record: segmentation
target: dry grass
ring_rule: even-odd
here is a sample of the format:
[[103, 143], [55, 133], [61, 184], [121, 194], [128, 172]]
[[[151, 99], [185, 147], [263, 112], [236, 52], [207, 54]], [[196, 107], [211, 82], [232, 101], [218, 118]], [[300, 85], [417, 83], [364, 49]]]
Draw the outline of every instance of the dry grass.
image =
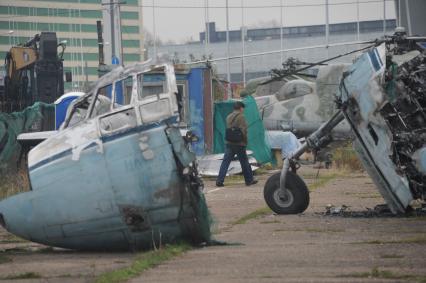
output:
[[27, 171], [22, 169], [17, 172], [0, 172], [0, 200], [16, 194], [23, 192], [28, 191], [30, 187], [29, 182]]
[[26, 242], [28, 242], [27, 241], [21, 238], [9, 233], [5, 233], [4, 235], [3, 233], [1, 237], [0, 235], [0, 244], [20, 243]]
[[340, 169], [352, 171], [363, 171], [364, 169], [362, 164], [357, 155], [355, 151], [352, 147], [351, 142], [346, 145], [338, 148], [334, 150], [333, 154], [333, 158], [334, 166], [338, 169]]

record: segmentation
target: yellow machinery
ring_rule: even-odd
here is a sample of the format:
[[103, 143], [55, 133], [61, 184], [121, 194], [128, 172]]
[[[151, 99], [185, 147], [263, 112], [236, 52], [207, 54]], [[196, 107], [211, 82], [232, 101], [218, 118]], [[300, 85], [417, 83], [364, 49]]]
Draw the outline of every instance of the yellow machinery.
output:
[[[63, 66], [62, 57], [65, 46], [60, 44], [62, 47], [62, 53], [58, 57], [58, 44], [55, 32], [43, 32], [39, 35], [37, 34], [34, 38], [21, 45], [11, 47], [5, 58], [5, 69], [6, 75], [4, 79], [4, 95], [0, 96], [0, 111], [8, 113], [22, 110], [38, 101], [48, 103], [53, 103], [64, 91]], [[43, 121], [41, 127], [42, 131], [51, 129], [53, 125], [54, 117], [52, 113], [43, 113]]]
[[17, 77], [17, 73], [25, 68], [27, 68], [36, 62], [38, 56], [37, 55], [37, 50], [31, 47], [27, 47], [15, 46], [10, 49], [9, 54], [9, 55], [11, 59], [10, 63], [11, 62], [8, 66], [7, 74], [9, 78], [15, 78]]

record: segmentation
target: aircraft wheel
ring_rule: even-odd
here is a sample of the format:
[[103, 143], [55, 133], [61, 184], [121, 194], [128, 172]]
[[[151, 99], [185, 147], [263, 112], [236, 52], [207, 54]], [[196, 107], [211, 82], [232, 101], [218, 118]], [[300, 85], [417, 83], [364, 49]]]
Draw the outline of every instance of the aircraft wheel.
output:
[[307, 187], [303, 180], [295, 173], [288, 171], [286, 178], [286, 190], [283, 192], [280, 188], [280, 173], [277, 173], [268, 178], [265, 184], [264, 189], [264, 198], [267, 204], [275, 213], [280, 214], [294, 214], [301, 213], [306, 210], [309, 204], [309, 192]]

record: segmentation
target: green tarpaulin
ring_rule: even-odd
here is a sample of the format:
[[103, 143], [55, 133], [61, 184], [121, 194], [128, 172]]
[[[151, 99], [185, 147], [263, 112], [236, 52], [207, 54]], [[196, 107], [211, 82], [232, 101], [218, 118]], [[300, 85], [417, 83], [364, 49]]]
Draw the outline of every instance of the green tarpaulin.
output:
[[0, 170], [12, 166], [16, 166], [16, 162], [20, 152], [20, 146], [16, 139], [18, 135], [29, 130], [35, 123], [40, 122], [43, 109], [53, 109], [53, 105], [38, 102], [33, 105], [20, 112], [14, 112], [9, 114], [5, 113], [0, 113]]
[[[269, 143], [265, 140], [265, 129], [258, 110], [255, 100], [252, 96], [246, 96], [243, 101], [245, 105], [244, 114], [248, 127], [248, 144], [247, 149], [253, 151], [254, 156], [258, 162], [262, 164], [270, 162], [273, 162], [273, 157]], [[226, 126], [226, 118], [233, 110], [234, 99], [221, 102], [216, 102], [214, 106], [214, 153], [223, 153], [225, 148], [225, 143], [224, 138]]]

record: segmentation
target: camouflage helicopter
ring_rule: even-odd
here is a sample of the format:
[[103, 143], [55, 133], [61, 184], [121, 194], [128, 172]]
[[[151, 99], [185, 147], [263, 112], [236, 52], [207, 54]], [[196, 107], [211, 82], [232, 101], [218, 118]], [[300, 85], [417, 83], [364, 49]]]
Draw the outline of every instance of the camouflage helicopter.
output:
[[[343, 73], [349, 68], [350, 64], [340, 64], [324, 65], [325, 59], [321, 62], [312, 64], [302, 62], [294, 58], [289, 58], [283, 65], [283, 69], [273, 69], [271, 72], [272, 78], [260, 78], [249, 81], [247, 86], [243, 95], [251, 94], [255, 97], [257, 105], [265, 127], [269, 131], [277, 131], [292, 132], [298, 139], [303, 138], [308, 136], [321, 126], [324, 122], [330, 119], [338, 110], [335, 105], [334, 100], [339, 87], [340, 81]], [[314, 153], [315, 160], [321, 161], [325, 161], [326, 167], [331, 164], [332, 153], [330, 153], [331, 149], [342, 144], [352, 138], [350, 127], [347, 121], [343, 120], [337, 127], [335, 127], [328, 137], [333, 143], [328, 147]], [[319, 68], [310, 73], [301, 73], [309, 68], [313, 67], [319, 64]], [[352, 52], [337, 56], [339, 57], [352, 53]], [[301, 65], [305, 65], [305, 67], [297, 68]], [[337, 57], [326, 59], [331, 60]]]

